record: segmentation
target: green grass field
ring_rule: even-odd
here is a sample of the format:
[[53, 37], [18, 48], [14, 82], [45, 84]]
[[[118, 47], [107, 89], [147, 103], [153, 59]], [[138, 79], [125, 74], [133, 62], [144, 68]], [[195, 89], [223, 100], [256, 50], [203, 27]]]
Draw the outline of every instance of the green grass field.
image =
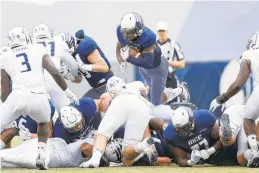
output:
[[46, 171], [33, 170], [23, 169], [6, 169], [1, 171], [4, 173], [36, 173], [40, 172], [53, 173], [143, 173], [141, 172], [150, 173], [258, 173], [259, 169], [253, 169], [238, 167], [213, 167], [207, 166], [199, 167], [185, 168], [181, 168], [175, 165], [171, 165], [173, 166], [165, 167], [118, 167], [102, 168], [88, 169], [78, 168], [54, 169], [50, 169]]
[[[81, 168], [66, 168], [50, 169], [46, 171], [33, 170], [27, 169], [4, 169], [3, 168], [2, 173], [36, 173], [40, 172], [47, 173], [259, 173], [259, 168], [255, 169], [239, 167], [216, 167], [207, 165], [205, 166], [195, 166], [191, 168], [181, 168], [175, 164], [170, 166], [164, 167], [120, 167], [98, 168], [93, 169]], [[12, 147], [19, 145], [21, 141], [20, 141], [19, 137], [15, 137], [12, 142]]]

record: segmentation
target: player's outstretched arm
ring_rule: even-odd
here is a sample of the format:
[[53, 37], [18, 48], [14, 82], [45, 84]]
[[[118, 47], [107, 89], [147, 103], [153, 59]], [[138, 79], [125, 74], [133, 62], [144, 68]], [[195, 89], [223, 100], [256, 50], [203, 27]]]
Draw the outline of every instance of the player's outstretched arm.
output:
[[123, 45], [119, 42], [121, 41], [118, 41], [116, 47], [116, 56], [119, 63], [120, 65], [123, 61], [124, 63], [124, 60], [122, 56], [121, 55], [121, 50], [123, 47]]
[[74, 101], [78, 104], [79, 104], [79, 102], [75, 94], [71, 92], [69, 88], [68, 88], [66, 83], [64, 79], [61, 75], [60, 73], [56, 68], [49, 56], [49, 54], [48, 56], [47, 54], [43, 56], [42, 63], [43, 68], [47, 70], [51, 75], [55, 81], [66, 94], [68, 98], [72, 99]]
[[181, 167], [187, 167], [192, 166], [188, 164], [187, 153], [183, 150], [180, 148], [173, 146], [172, 145], [172, 149], [173, 151], [176, 164], [177, 164]]
[[4, 102], [5, 102], [5, 101], [11, 92], [11, 81], [10, 77], [4, 69], [1, 69], [1, 101]]
[[235, 81], [231, 84], [226, 93], [223, 93], [221, 96], [217, 97], [217, 101], [219, 104], [223, 104], [224, 103], [229, 99], [240, 91], [242, 87], [246, 82], [249, 77], [250, 73], [250, 67], [251, 63], [250, 61], [246, 59], [240, 64], [240, 68], [239, 73]]
[[64, 79], [61, 75], [59, 71], [56, 68], [49, 56], [49, 54], [48, 56], [47, 54], [43, 56], [43, 60], [42, 62], [43, 68], [47, 70], [51, 75], [55, 81], [60, 87], [61, 89], [65, 91], [67, 89], [67, 85]]

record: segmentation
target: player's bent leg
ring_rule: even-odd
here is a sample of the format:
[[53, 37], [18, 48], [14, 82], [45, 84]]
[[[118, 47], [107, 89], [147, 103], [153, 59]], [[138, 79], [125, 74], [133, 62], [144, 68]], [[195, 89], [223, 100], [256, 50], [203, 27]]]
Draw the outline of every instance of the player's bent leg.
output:
[[1, 138], [0, 141], [0, 148], [1, 146], [0, 150], [4, 149], [8, 143], [10, 143], [12, 139], [16, 136], [17, 132], [17, 129], [15, 127], [6, 129], [1, 133], [0, 138]]
[[258, 97], [259, 91], [259, 87], [255, 87], [253, 92], [249, 99], [247, 101], [245, 105], [244, 124], [243, 122], [244, 126], [245, 132], [248, 138], [248, 141], [250, 148], [257, 150], [258, 150], [258, 145], [256, 139], [256, 126], [255, 121], [259, 116], [259, 106], [255, 105], [259, 103], [259, 99]]
[[8, 97], [6, 101], [0, 106], [0, 124], [1, 132], [9, 125], [18, 117], [22, 114], [25, 113], [24, 110], [27, 103], [28, 97], [28, 92], [19, 90], [14, 90]]
[[[48, 151], [46, 145], [48, 137], [49, 132], [48, 123], [50, 120], [51, 111], [50, 104], [46, 95], [44, 94], [33, 94], [33, 92], [30, 96], [30, 101], [27, 105], [27, 109], [30, 110], [30, 115], [38, 124], [38, 128], [37, 132], [38, 138], [38, 154], [36, 162], [37, 167], [40, 169], [48, 169], [48, 167], [50, 159]], [[40, 107], [37, 105], [41, 105]]]

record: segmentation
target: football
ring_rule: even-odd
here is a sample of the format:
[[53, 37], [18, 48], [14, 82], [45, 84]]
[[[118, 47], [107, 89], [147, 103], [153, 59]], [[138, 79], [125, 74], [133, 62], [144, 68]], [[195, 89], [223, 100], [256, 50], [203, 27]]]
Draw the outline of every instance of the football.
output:
[[[138, 49], [134, 47], [130, 47], [129, 50], [129, 56], [133, 58], [136, 58], [137, 55], [139, 53], [140, 53]], [[142, 58], [141, 53], [137, 58], [138, 58]]]

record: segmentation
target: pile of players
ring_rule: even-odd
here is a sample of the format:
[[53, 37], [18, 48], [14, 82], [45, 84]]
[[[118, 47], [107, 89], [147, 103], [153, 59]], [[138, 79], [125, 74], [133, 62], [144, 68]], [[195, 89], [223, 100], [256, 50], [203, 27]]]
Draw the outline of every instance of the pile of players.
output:
[[[189, 166], [206, 163], [219, 166], [225, 166], [238, 165], [250, 167], [259, 167], [259, 160], [258, 143], [255, 129], [248, 133], [243, 124], [244, 119], [256, 126], [254, 121], [257, 117], [247, 113], [247, 105], [234, 105], [227, 108], [218, 121], [212, 112], [208, 110], [198, 110], [196, 106], [190, 103], [190, 98], [186, 84], [174, 89], [165, 87], [167, 72], [167, 62], [161, 55], [161, 50], [156, 44], [156, 35], [144, 25], [142, 18], [137, 13], [127, 13], [122, 19], [117, 29], [118, 40], [116, 53], [121, 69], [125, 71], [128, 63], [138, 66], [146, 84], [136, 81], [127, 84], [123, 79], [113, 76], [108, 59], [94, 40], [84, 34], [83, 30], [79, 30], [74, 36], [68, 33], [64, 33], [54, 36], [46, 25], [40, 24], [35, 26], [31, 35], [24, 27], [15, 27], [8, 33], [9, 46], [1, 46], [1, 99], [3, 103], [0, 107], [1, 139], [1, 167], [6, 168], [37, 168], [41, 169], [70, 167], [93, 168], [101, 166], [146, 166], [151, 165], [166, 166], [174, 162], [180, 166]], [[241, 65], [245, 62], [252, 71], [257, 69], [258, 64], [255, 57], [258, 56], [259, 41], [258, 32], [249, 44], [249, 53], [245, 53]], [[67, 86], [65, 79], [77, 83], [82, 81], [83, 75], [92, 88], [80, 100], [73, 94]], [[230, 88], [227, 93], [214, 100], [211, 105], [212, 110], [227, 101], [234, 93]], [[9, 149], [3, 149], [18, 134], [24, 142], [17, 147]], [[167, 103], [180, 95], [182, 101], [168, 105]]]

